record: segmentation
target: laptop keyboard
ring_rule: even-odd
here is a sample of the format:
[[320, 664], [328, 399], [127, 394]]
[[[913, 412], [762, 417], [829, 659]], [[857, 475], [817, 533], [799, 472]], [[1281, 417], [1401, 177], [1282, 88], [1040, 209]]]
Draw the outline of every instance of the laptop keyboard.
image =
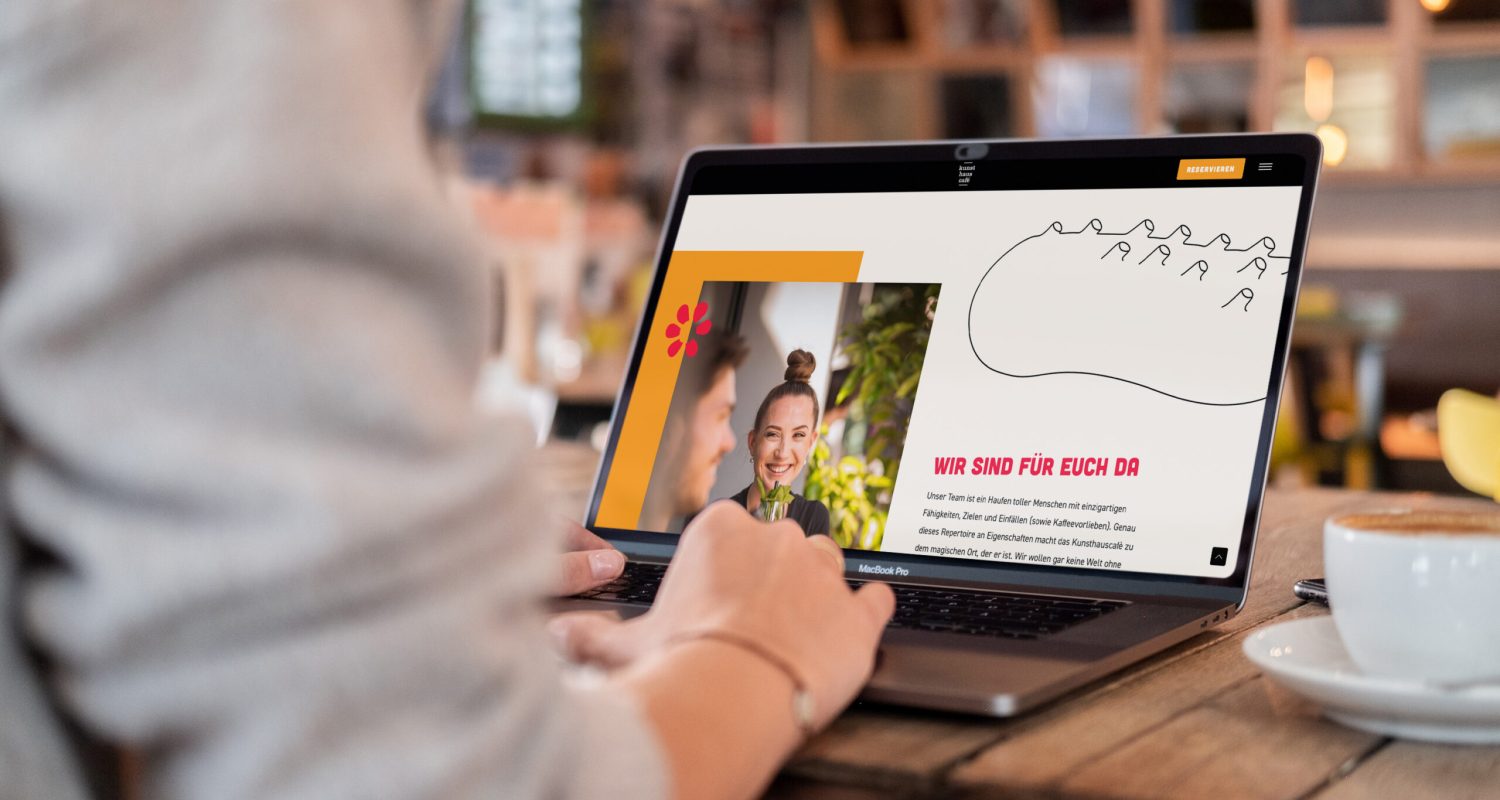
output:
[[631, 561], [626, 563], [625, 569], [620, 577], [611, 582], [578, 595], [579, 598], [648, 605], [653, 602], [660, 583], [666, 571], [666, 565], [640, 563]]
[[[1035, 639], [1057, 633], [1075, 625], [1095, 619], [1125, 606], [1121, 601], [1052, 597], [1026, 594], [892, 585], [897, 601], [896, 611], [888, 627], [1012, 639]], [[581, 594], [579, 598], [647, 605], [653, 601], [666, 568], [662, 565], [630, 562], [621, 577], [610, 583]], [[861, 581], [850, 581], [851, 588], [861, 585]]]

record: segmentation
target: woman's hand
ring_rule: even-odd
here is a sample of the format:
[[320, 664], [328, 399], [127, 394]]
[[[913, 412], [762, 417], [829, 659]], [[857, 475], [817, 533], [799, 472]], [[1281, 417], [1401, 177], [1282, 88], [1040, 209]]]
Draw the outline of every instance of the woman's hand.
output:
[[562, 579], [557, 594], [564, 597], [578, 594], [609, 582], [620, 576], [626, 561], [626, 557], [606, 541], [569, 519], [567, 523], [566, 550], [562, 556]]
[[796, 669], [814, 700], [817, 727], [826, 724], [851, 701], [872, 673], [876, 644], [894, 609], [894, 595], [885, 584], [871, 583], [851, 592], [844, 580], [842, 551], [826, 536], [805, 537], [794, 521], [762, 524], [733, 503], [719, 502], [699, 514], [684, 533], [651, 611], [625, 623], [600, 615], [570, 615], [553, 620], [553, 629], [570, 658], [616, 668], [639, 662], [705, 630], [725, 631], [754, 640]]
[[793, 520], [762, 524], [733, 502], [719, 502], [699, 514], [684, 533], [651, 611], [626, 622], [593, 613], [554, 618], [552, 628], [572, 658], [618, 669], [612, 678], [616, 688], [633, 696], [653, 728], [668, 762], [675, 797], [750, 798], [758, 795], [801, 738], [793, 708], [793, 684], [778, 665], [733, 643], [693, 635], [703, 631], [720, 631], [751, 640], [791, 667], [813, 699], [814, 727], [823, 727], [852, 700], [872, 672], [878, 639], [895, 606], [890, 587], [873, 582], [851, 592], [843, 578], [843, 552], [826, 536], [805, 537]]

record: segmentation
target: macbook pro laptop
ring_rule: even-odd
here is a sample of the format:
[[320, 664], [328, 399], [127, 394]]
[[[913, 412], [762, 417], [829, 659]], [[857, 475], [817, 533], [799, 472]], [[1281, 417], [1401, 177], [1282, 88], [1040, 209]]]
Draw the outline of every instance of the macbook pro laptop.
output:
[[[1321, 151], [1311, 135], [1271, 134], [1099, 140], [955, 142], [699, 150], [683, 162], [655, 271], [586, 518], [586, 527], [616, 545], [632, 561], [624, 577], [567, 603], [637, 613], [649, 606], [681, 531], [706, 503], [726, 498], [831, 535], [845, 548], [848, 580], [890, 582], [898, 598], [865, 699], [999, 716], [1015, 714], [1226, 621], [1244, 605]], [[778, 406], [790, 378], [799, 403]]]

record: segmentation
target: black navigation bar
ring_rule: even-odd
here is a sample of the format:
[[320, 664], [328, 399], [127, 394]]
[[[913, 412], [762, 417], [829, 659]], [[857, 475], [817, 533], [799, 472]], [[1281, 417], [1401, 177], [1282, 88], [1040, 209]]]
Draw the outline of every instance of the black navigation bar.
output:
[[1260, 186], [1302, 186], [1307, 170], [1303, 156], [1293, 154], [1253, 155], [1223, 153], [1218, 159], [1243, 160], [1243, 169], [1224, 179], [1180, 178], [1182, 163], [1204, 158], [1149, 157], [998, 159], [861, 163], [804, 163], [718, 164], [701, 167], [690, 178], [689, 195], [902, 192], [1021, 191], [1044, 190]]

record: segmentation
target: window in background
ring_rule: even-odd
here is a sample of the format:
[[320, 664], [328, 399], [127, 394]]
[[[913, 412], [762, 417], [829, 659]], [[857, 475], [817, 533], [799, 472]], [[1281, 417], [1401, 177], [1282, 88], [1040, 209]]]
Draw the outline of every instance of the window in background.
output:
[[1082, 36], [1108, 34], [1129, 34], [1133, 28], [1130, 0], [1055, 0], [1059, 32], [1065, 36]]
[[1179, 34], [1219, 33], [1226, 32], [1252, 32], [1255, 25], [1254, 0], [1172, 0], [1170, 8], [1170, 23], [1172, 31]]
[[1041, 61], [1037, 68], [1037, 86], [1034, 95], [1037, 131], [1040, 136], [1092, 136], [1129, 135], [1137, 131], [1136, 114], [1138, 67], [1129, 59], [1085, 59], [1063, 56], [1050, 56]]
[[544, 122], [571, 121], [581, 114], [583, 102], [583, 26], [581, 0], [473, 0], [471, 7], [471, 52], [470, 89], [478, 116]]
[[941, 5], [941, 33], [946, 45], [952, 49], [1019, 43], [1025, 38], [1027, 17], [1025, 0], [944, 0]]
[[1425, 149], [1430, 159], [1441, 160], [1481, 157], [1500, 158], [1500, 56], [1432, 59], [1426, 66], [1426, 104], [1423, 119]]
[[1287, 62], [1277, 101], [1274, 129], [1316, 132], [1323, 141], [1325, 166], [1351, 169], [1370, 169], [1390, 167], [1394, 159], [1394, 105], [1395, 83], [1390, 59], [1385, 56], [1316, 56]]
[[[1301, 26], [1327, 26], [1380, 25], [1386, 23], [1389, 0], [1296, 0], [1294, 7], [1294, 22]], [[1413, 3], [1417, 0], [1399, 0]]]
[[1172, 68], [1167, 77], [1163, 101], [1163, 111], [1166, 122], [1174, 133], [1210, 133], [1241, 132], [1249, 130], [1249, 108], [1255, 75], [1254, 64], [1247, 63], [1178, 65]]
[[945, 78], [942, 82], [943, 120], [943, 137], [948, 138], [999, 138], [1013, 135], [1010, 84], [1008, 77], [993, 75], [962, 75]]
[[1422, 4], [1432, 12], [1434, 21], [1439, 24], [1471, 22], [1500, 21], [1500, 0], [1422, 0]]

